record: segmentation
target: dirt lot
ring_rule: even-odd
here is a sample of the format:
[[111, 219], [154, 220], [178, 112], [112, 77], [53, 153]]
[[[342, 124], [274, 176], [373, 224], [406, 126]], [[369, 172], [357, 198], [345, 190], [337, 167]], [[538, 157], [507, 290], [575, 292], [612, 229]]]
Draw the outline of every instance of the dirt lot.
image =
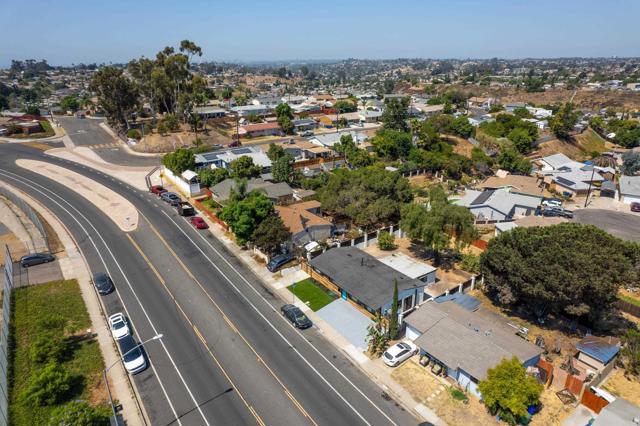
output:
[[474, 146], [467, 140], [463, 138], [450, 135], [440, 135], [449, 142], [453, 142], [453, 151], [458, 154], [465, 156], [469, 158], [471, 157], [471, 152]]
[[[179, 131], [181, 132], [169, 133], [164, 136], [157, 133], [146, 135], [144, 139], [139, 142], [133, 149], [138, 152], [155, 153], [170, 152], [176, 148], [186, 146], [188, 147], [193, 146], [193, 142], [196, 138], [195, 133], [188, 131]], [[210, 129], [207, 133], [199, 132], [197, 137], [202, 141], [203, 145], [224, 144], [230, 143], [231, 139], [222, 135]]]

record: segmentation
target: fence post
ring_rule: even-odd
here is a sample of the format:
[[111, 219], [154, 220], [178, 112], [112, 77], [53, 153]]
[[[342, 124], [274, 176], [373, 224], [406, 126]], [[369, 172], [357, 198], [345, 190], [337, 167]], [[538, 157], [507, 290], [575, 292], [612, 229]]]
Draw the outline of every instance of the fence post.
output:
[[474, 275], [471, 279], [471, 283], [470, 290], [474, 290], [475, 286], [476, 275], [475, 277]]

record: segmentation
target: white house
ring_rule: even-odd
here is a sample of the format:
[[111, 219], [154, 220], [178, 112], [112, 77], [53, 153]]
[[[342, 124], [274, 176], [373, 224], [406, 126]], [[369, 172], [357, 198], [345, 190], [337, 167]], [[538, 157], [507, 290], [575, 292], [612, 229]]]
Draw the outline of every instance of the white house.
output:
[[619, 193], [620, 201], [626, 204], [629, 204], [633, 202], [640, 202], [640, 176], [624, 176], [624, 175], [620, 177], [619, 184], [620, 188]]

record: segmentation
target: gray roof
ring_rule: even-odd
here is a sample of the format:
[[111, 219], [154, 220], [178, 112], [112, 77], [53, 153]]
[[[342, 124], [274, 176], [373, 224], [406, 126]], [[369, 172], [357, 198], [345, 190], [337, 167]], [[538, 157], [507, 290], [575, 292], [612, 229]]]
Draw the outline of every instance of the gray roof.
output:
[[615, 400], [605, 407], [602, 410], [596, 418], [592, 426], [634, 426], [638, 423], [634, 423], [634, 418], [640, 418], [640, 407], [622, 398], [616, 398]]
[[534, 209], [541, 203], [542, 197], [511, 192], [507, 189], [497, 189], [495, 190], [487, 190], [483, 191], [467, 190], [465, 196], [456, 201], [456, 204], [472, 209], [482, 207], [489, 207], [507, 216], [511, 215], [513, 210], [516, 206]]
[[560, 167], [565, 164], [573, 162], [569, 157], [562, 153], [559, 153], [541, 158], [541, 160], [545, 162], [555, 169]]
[[[268, 197], [274, 199], [294, 193], [292, 189], [287, 183], [271, 183], [258, 178], [259, 179], [248, 179], [246, 192], [250, 192], [254, 190], [261, 190], [265, 192]], [[237, 188], [237, 181], [234, 179], [228, 178], [210, 188], [212, 192], [219, 201], [223, 202], [229, 199], [231, 190]]]
[[628, 176], [622, 175], [619, 181], [620, 189], [620, 193], [624, 195], [636, 196], [640, 196], [640, 176]]
[[540, 348], [516, 335], [516, 329], [508, 325], [504, 317], [482, 308], [475, 311], [468, 310], [454, 301], [447, 301], [440, 303], [428, 301], [404, 319], [407, 324], [423, 334], [414, 342], [422, 349], [452, 369], [460, 368], [478, 380], [486, 378], [487, 370], [495, 366], [504, 358], [511, 359], [514, 355], [523, 362], [536, 357], [542, 352]]
[[340, 141], [342, 135], [350, 134], [357, 145], [368, 138], [363, 134], [358, 132], [348, 131], [350, 132], [329, 133], [327, 134], [317, 135], [310, 139], [311, 142], [319, 145], [331, 147]]
[[425, 283], [418, 280], [412, 279], [381, 262], [367, 253], [355, 247], [350, 246], [331, 249], [308, 262], [314, 269], [328, 277], [337, 285], [374, 310], [378, 309], [391, 301], [393, 296], [394, 280], [397, 280], [399, 292], [407, 289], [424, 287]]

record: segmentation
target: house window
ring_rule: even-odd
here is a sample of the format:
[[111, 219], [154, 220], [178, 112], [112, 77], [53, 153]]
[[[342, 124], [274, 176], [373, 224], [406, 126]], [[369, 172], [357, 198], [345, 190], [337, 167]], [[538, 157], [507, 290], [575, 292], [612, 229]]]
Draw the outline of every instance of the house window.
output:
[[402, 300], [402, 309], [398, 309], [403, 313], [407, 311], [412, 309], [415, 306], [414, 301], [414, 295], [412, 294]]

